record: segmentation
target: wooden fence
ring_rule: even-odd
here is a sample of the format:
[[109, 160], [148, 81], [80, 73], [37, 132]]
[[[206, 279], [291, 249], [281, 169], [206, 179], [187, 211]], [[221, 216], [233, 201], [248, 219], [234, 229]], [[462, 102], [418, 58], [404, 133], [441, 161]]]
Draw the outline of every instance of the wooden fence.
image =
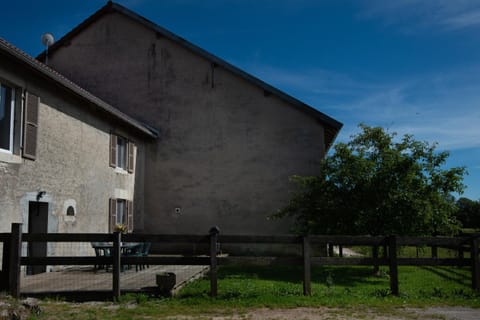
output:
[[[398, 266], [470, 266], [472, 288], [480, 291], [480, 272], [479, 249], [480, 240], [478, 236], [457, 238], [430, 237], [408, 237], [390, 236], [386, 237], [352, 236], [267, 236], [221, 235], [218, 228], [212, 228], [208, 235], [175, 235], [123, 234], [119, 233], [103, 234], [21, 234], [21, 224], [12, 224], [12, 232], [0, 234], [0, 240], [3, 244], [3, 258], [0, 290], [6, 290], [14, 297], [20, 297], [20, 279], [21, 266], [44, 265], [112, 265], [112, 297], [117, 300], [120, 295], [120, 273], [122, 265], [210, 265], [210, 295], [216, 297], [218, 292], [217, 267], [224, 265], [241, 265], [256, 264], [259, 259], [272, 265], [303, 266], [303, 295], [311, 295], [311, 267], [329, 265], [389, 266], [390, 288], [393, 295], [399, 295]], [[21, 257], [22, 242], [113, 242], [113, 252], [112, 256], [67, 256]], [[121, 256], [121, 241], [128, 242], [147, 242], [167, 244], [187, 244], [196, 245], [201, 244], [209, 246], [209, 253], [202, 256], [180, 256], [185, 253], [178, 252], [179, 256]], [[289, 256], [260, 256], [258, 252], [253, 256], [230, 256], [226, 254], [219, 254], [219, 247], [229, 244], [238, 245], [260, 244], [291, 245], [300, 247], [301, 254]], [[328, 256], [322, 257], [314, 255], [313, 246], [328, 246], [357, 246], [382, 247], [387, 248], [387, 254], [381, 257], [359, 257], [349, 258]], [[402, 246], [428, 246], [433, 248], [442, 247], [456, 250], [461, 254], [456, 258], [397, 258], [397, 249]], [[464, 258], [463, 252], [470, 251], [470, 258]]]

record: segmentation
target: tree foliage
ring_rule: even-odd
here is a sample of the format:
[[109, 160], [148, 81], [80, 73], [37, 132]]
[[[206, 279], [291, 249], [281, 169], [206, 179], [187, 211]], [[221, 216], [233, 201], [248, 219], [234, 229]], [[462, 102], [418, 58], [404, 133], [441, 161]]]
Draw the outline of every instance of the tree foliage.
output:
[[295, 176], [290, 178], [299, 185], [289, 204], [274, 216], [279, 217], [291, 216], [295, 218], [295, 230], [300, 233], [335, 234], [363, 234], [378, 235], [395, 234], [428, 235], [445, 234], [454, 232], [458, 226], [455, 216], [456, 205], [451, 192], [462, 192], [464, 187], [462, 183], [465, 168], [461, 167], [443, 169], [446, 160], [449, 156], [448, 152], [436, 152], [436, 144], [417, 141], [410, 134], [396, 140], [396, 133], [390, 133], [379, 127], [371, 127], [361, 124], [361, 133], [353, 136], [350, 142], [336, 144], [333, 154], [325, 158], [321, 164], [321, 174], [317, 176]]
[[468, 228], [480, 228], [480, 201], [476, 201], [466, 198], [462, 197], [457, 200], [456, 204], [458, 208], [457, 219], [461, 222], [463, 227]]

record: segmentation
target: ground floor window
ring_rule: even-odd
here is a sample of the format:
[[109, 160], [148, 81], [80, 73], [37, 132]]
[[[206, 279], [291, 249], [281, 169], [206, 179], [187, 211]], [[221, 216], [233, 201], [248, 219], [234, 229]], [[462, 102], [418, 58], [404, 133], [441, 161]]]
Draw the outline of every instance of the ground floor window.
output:
[[0, 152], [18, 155], [22, 152], [23, 157], [32, 160], [36, 160], [37, 148], [38, 114], [39, 114], [40, 98], [26, 90], [23, 95], [23, 90], [6, 84], [0, 80]]
[[119, 231], [133, 232], [133, 202], [129, 200], [125, 199], [116, 199], [112, 198], [110, 201], [110, 211], [109, 228], [110, 232]]

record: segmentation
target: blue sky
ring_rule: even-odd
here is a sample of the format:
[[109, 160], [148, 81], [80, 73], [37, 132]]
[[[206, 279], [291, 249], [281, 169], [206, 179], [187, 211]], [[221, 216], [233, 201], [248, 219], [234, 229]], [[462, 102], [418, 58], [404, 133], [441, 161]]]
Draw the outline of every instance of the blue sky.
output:
[[[274, 0], [215, 0], [209, 1], [187, 0], [119, 0], [118, 2], [143, 16], [344, 123], [344, 127], [336, 141], [347, 141], [350, 135], [358, 132], [357, 124], [361, 122], [374, 126], [382, 126], [400, 134], [412, 134], [418, 139], [438, 143], [438, 150], [450, 150], [449, 166], [466, 166], [469, 173], [464, 180], [467, 187], [464, 196], [476, 200], [480, 197], [480, 0], [397, 0], [393, 1], [373, 0], [356, 1]], [[52, 0], [32, 1], [14, 1], [3, 7], [0, 22], [0, 36], [34, 56], [42, 51], [40, 37], [43, 32], [50, 32], [59, 38], [104, 5], [107, 1], [56, 1]]]

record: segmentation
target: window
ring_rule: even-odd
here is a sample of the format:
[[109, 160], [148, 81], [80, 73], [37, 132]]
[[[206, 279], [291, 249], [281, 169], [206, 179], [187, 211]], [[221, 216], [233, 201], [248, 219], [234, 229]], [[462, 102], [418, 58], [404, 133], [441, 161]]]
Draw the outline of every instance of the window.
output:
[[68, 216], [75, 216], [75, 210], [73, 206], [69, 206], [67, 209], [66, 214]]
[[126, 170], [127, 169], [126, 165], [127, 159], [126, 160], [127, 152], [126, 153], [127, 146], [127, 142], [125, 138], [118, 136], [117, 139], [117, 146], [116, 159], [117, 167], [121, 168]]
[[127, 211], [126, 208], [127, 208], [126, 204], [126, 200], [122, 199], [117, 199], [116, 206], [116, 224], [119, 225], [126, 225], [127, 221], [126, 220]]
[[[33, 160], [36, 160], [37, 146], [38, 112], [40, 101], [39, 97], [26, 91], [25, 94], [25, 100], [22, 99], [23, 90], [13, 87], [0, 81], [0, 155], [5, 153], [15, 155], [20, 155], [23, 150], [23, 157]], [[0, 160], [10, 162], [7, 158], [2, 157]]]
[[3, 84], [0, 84], [0, 149], [7, 152], [12, 153], [13, 151], [14, 124], [15, 106], [15, 90], [12, 88]]
[[38, 111], [40, 102], [40, 98], [37, 96], [27, 92], [26, 96], [24, 112], [24, 124], [23, 147], [23, 157], [29, 159], [34, 160], [36, 159], [37, 145], [38, 115]]
[[122, 225], [127, 227], [128, 232], [133, 232], [133, 202], [125, 199], [116, 199], [112, 198], [110, 201], [110, 213], [109, 226], [110, 232], [114, 232], [117, 225]]
[[134, 169], [134, 151], [135, 147], [134, 143], [121, 136], [111, 134], [110, 139], [110, 166], [123, 169], [129, 172], [129, 173], [133, 173]]

